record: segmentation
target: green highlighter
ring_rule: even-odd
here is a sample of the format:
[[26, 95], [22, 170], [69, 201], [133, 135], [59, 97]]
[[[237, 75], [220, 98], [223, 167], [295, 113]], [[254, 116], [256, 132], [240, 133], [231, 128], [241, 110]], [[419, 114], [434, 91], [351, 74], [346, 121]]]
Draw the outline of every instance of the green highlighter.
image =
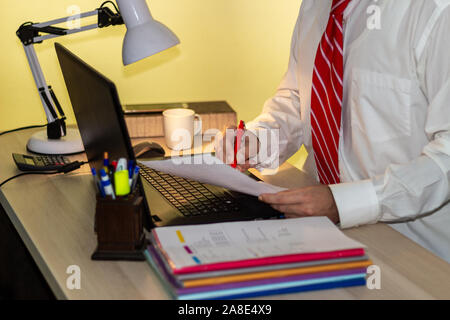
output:
[[130, 194], [131, 190], [129, 182], [129, 175], [128, 170], [122, 170], [114, 173], [115, 190], [116, 196], [125, 196], [129, 194]]

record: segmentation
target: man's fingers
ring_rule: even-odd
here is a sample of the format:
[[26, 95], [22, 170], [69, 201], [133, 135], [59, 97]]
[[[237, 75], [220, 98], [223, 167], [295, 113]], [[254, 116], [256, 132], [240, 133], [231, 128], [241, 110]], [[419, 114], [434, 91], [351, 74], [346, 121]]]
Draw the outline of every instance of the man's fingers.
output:
[[240, 147], [237, 154], [237, 160], [238, 164], [242, 164], [251, 160], [252, 164], [256, 165], [257, 163], [256, 159], [251, 159], [254, 158], [258, 155], [259, 147], [259, 142], [258, 138], [255, 134], [250, 131], [246, 130], [244, 134]]
[[225, 163], [228, 164], [232, 164], [234, 161], [234, 138], [230, 138], [230, 137], [228, 134], [227, 137], [225, 140], [225, 153], [224, 151], [225, 157]]
[[234, 159], [234, 141], [237, 127], [235, 126], [230, 126], [224, 130], [224, 135], [222, 140], [223, 148], [223, 158], [224, 163], [229, 164], [233, 163]]
[[[252, 158], [257, 156], [259, 148], [259, 141], [257, 136], [253, 133], [249, 131], [245, 131], [243, 140], [238, 151], [237, 149], [236, 159], [241, 171], [245, 171], [257, 165], [257, 160]], [[237, 130], [237, 126], [229, 126], [215, 136], [215, 147], [216, 157], [220, 159], [227, 164], [231, 164], [234, 162], [235, 142]]]
[[273, 194], [262, 194], [259, 198], [260, 201], [270, 204], [271, 204], [277, 205], [275, 204], [283, 205], [289, 205], [301, 203], [303, 199], [303, 195], [301, 191], [302, 190], [287, 190], [289, 191], [284, 191], [279, 193]]
[[250, 131], [246, 131], [245, 134], [245, 140], [244, 138], [245, 146], [245, 155], [246, 159], [248, 159], [257, 156], [259, 151], [259, 140], [257, 136], [253, 133]]
[[218, 132], [215, 137], [214, 143], [215, 155], [216, 157], [224, 162], [225, 161], [224, 152], [223, 139], [224, 141], [223, 132]]

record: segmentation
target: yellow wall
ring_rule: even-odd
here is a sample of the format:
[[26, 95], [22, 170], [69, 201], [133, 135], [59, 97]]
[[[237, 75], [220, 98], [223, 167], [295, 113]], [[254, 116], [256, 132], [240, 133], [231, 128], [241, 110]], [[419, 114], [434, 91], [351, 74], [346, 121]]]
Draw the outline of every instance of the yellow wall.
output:
[[[79, 34], [62, 37], [57, 40], [81, 57], [116, 83], [122, 104], [214, 100], [227, 100], [238, 113], [238, 117], [247, 121], [258, 115], [265, 100], [272, 95], [287, 67], [290, 39], [298, 12], [301, 0], [153, 0], [147, 1], [154, 17], [169, 26], [181, 38], [181, 45], [132, 65], [125, 67], [121, 64], [121, 48], [125, 27], [120, 26], [88, 31]], [[0, 131], [26, 125], [45, 123], [45, 117], [23, 49], [15, 33], [19, 25], [25, 21], [42, 22], [69, 15], [68, 8], [73, 5], [78, 5], [83, 13], [99, 6], [103, 0], [19, 0], [21, 1], [0, 1], [0, 30], [2, 46], [0, 53]], [[74, 122], [69, 99], [66, 91], [53, 46], [55, 40], [49, 40], [35, 47], [48, 82], [54, 89], [69, 118], [70, 123]], [[302, 157], [296, 156], [291, 162], [302, 162]], [[90, 18], [82, 21], [83, 25], [96, 20]]]

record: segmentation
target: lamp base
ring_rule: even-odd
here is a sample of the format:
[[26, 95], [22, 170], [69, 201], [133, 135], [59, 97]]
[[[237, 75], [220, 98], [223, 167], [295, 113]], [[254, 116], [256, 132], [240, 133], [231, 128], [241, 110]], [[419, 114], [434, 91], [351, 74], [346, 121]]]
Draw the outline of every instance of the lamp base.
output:
[[39, 154], [52, 155], [67, 155], [80, 153], [84, 152], [84, 148], [79, 131], [75, 129], [67, 129], [67, 135], [59, 139], [48, 139], [46, 130], [35, 133], [29, 140], [27, 144], [27, 150], [31, 152]]

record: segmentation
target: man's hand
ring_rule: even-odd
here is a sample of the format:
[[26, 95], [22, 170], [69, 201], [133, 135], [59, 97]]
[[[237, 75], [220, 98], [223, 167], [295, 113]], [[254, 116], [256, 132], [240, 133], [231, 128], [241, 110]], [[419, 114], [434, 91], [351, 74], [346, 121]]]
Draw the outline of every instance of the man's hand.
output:
[[332, 192], [328, 186], [320, 185], [322, 186], [316, 186], [297, 189], [284, 191], [276, 194], [264, 194], [260, 196], [260, 200], [272, 206], [274, 209], [284, 213], [287, 218], [292, 218], [316, 216], [325, 216], [335, 223], [339, 223], [339, 216], [336, 204]]
[[[223, 131], [218, 133], [215, 138], [215, 155], [225, 163], [231, 165], [234, 161], [234, 147], [237, 128], [236, 126], [230, 126]], [[241, 143], [240, 148], [237, 153], [237, 169], [243, 172], [247, 171], [248, 169], [256, 166], [256, 163], [250, 163], [250, 158], [254, 157], [258, 154], [259, 148], [259, 142], [257, 136], [250, 131], [246, 130], [243, 137], [243, 143]]]

